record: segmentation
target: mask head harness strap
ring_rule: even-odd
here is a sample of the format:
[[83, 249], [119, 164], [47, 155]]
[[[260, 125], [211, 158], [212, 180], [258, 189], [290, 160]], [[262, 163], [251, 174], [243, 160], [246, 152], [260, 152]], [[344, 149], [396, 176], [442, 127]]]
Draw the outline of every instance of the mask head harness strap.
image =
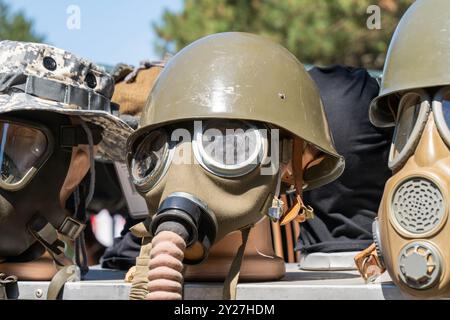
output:
[[85, 227], [85, 225], [78, 221], [70, 217], [66, 217], [60, 227], [56, 228], [41, 215], [36, 214], [28, 224], [28, 228], [30, 232], [48, 251], [52, 256], [58, 268], [72, 263], [67, 256], [67, 243], [74, 241], [81, 234]]
[[378, 255], [375, 243], [373, 244], [361, 252], [356, 255], [354, 259], [357, 268], [359, 272], [363, 279], [367, 282], [372, 282], [382, 274], [386, 270], [379, 256]]
[[[292, 145], [292, 154], [291, 156], [292, 160], [286, 165], [284, 165], [281, 171], [281, 177], [282, 181], [295, 187], [295, 195], [293, 204], [288, 210], [283, 210], [284, 213], [279, 220], [280, 225], [285, 225], [294, 220], [301, 223], [314, 217], [314, 209], [304, 204], [302, 197], [302, 193], [304, 181], [303, 178], [303, 155], [306, 149], [305, 146], [305, 142], [299, 138], [294, 138]], [[314, 159], [312, 162], [307, 164], [307, 166], [313, 165]]]
[[84, 135], [74, 126], [64, 126], [61, 130], [62, 141], [65, 141], [64, 146], [68, 147], [86, 143], [84, 139], [86, 139], [89, 146], [90, 168], [89, 187], [84, 187], [86, 178], [79, 187], [75, 191], [75, 208], [73, 217], [66, 217], [60, 226], [56, 228], [41, 215], [35, 215], [29, 223], [28, 228], [31, 234], [44, 246], [54, 259], [58, 272], [51, 281], [47, 295], [47, 299], [57, 299], [59, 296], [64, 285], [67, 281], [74, 281], [80, 279], [80, 270], [82, 275], [85, 275], [88, 271], [86, 250], [83, 231], [87, 221], [86, 209], [93, 196], [95, 185], [94, 143], [99, 139], [95, 140], [92, 131], [84, 121], [81, 121], [81, 125]]
[[252, 225], [240, 230], [241, 234], [241, 244], [232, 262], [227, 276], [224, 283], [223, 292], [223, 300], [236, 300], [237, 286], [239, 279], [241, 268], [242, 263], [244, 256], [245, 250], [248, 240], [251, 229], [254, 226]]
[[73, 247], [73, 243], [80, 235], [84, 229], [85, 225], [70, 217], [66, 217], [61, 226], [57, 229], [42, 216], [38, 214], [34, 216], [28, 225], [29, 232], [36, 238], [36, 240], [44, 246], [53, 258], [58, 271], [51, 281], [47, 293], [47, 300], [55, 300], [59, 298], [65, 283], [69, 281], [75, 281], [80, 279], [79, 270], [74, 264], [74, 257], [75, 251]]

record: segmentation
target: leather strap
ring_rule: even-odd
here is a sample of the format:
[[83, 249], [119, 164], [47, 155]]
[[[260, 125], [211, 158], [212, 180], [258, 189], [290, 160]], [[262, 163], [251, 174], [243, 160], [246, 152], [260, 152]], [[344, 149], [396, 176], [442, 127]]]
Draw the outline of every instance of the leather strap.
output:
[[249, 235], [250, 232], [253, 225], [241, 230], [242, 243], [237, 252], [235, 258], [234, 258], [230, 267], [229, 272], [225, 280], [223, 290], [223, 300], [236, 300], [237, 286], [240, 274], [242, 262], [244, 257], [244, 254]]
[[[293, 147], [291, 169], [287, 167], [286, 171], [283, 175], [283, 180], [288, 183], [295, 186], [296, 194], [293, 206], [284, 214], [280, 221], [280, 225], [285, 225], [294, 220], [301, 223], [314, 217], [314, 209], [307, 205], [306, 207], [302, 199], [303, 183], [303, 163], [304, 141], [296, 137], [293, 142]], [[292, 174], [288, 173], [292, 172]]]
[[359, 272], [363, 278], [367, 282], [372, 282], [376, 280], [380, 275], [386, 271], [385, 267], [383, 265], [380, 260], [379, 256], [378, 256], [375, 244], [372, 244], [371, 246], [356, 255], [354, 259], [356, 265]]

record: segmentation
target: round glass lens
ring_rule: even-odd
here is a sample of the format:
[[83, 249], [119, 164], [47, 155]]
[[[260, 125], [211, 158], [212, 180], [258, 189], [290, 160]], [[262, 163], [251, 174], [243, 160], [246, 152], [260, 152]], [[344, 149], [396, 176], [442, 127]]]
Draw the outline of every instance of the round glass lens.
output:
[[442, 112], [444, 120], [448, 128], [450, 129], [450, 94], [447, 94], [447, 95], [442, 102]]
[[196, 138], [202, 163], [213, 173], [230, 176], [238, 175], [242, 175], [257, 167], [261, 162], [264, 149], [263, 140], [263, 136], [258, 128], [242, 121], [223, 120], [219, 121], [208, 121], [203, 129], [202, 133], [196, 132]]
[[159, 173], [163, 167], [163, 164], [166, 159], [168, 151], [168, 142], [167, 135], [164, 131], [159, 130], [151, 132], [140, 142], [135, 151], [130, 165], [133, 181], [139, 187], [150, 187], [155, 183]]

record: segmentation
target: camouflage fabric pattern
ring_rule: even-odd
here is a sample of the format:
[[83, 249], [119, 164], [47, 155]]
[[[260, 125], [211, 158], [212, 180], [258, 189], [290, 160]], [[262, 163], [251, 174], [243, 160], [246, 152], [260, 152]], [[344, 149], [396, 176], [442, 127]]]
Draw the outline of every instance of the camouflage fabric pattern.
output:
[[[64, 50], [43, 44], [20, 42], [6, 40], [0, 42], [0, 74], [5, 73], [17, 73], [35, 76], [75, 86], [87, 90], [94, 90], [87, 86], [86, 79], [87, 74], [91, 73], [96, 77], [97, 85], [94, 91], [111, 99], [114, 88], [114, 82], [111, 76], [100, 67], [84, 59], [78, 57]], [[53, 72], [45, 68], [43, 63], [44, 57], [51, 57], [56, 63], [56, 68]]]
[[[0, 74], [22, 74], [34, 76], [80, 88], [87, 91], [93, 91], [110, 99], [114, 91], [114, 82], [111, 76], [104, 71], [98, 66], [63, 50], [42, 44], [7, 41], [0, 41]], [[22, 110], [37, 110], [50, 111], [73, 116], [77, 116], [88, 122], [98, 125], [103, 128], [103, 139], [99, 146], [101, 157], [116, 161], [125, 161], [126, 141], [133, 130], [124, 122], [117, 117], [105, 111], [91, 110], [82, 110], [82, 106], [44, 99], [21, 92], [8, 92], [0, 95], [0, 114]], [[55, 70], [51, 71], [44, 67], [43, 62], [44, 57], [50, 57], [56, 61], [57, 66]], [[90, 73], [95, 75], [97, 86], [93, 89], [89, 88], [86, 82], [86, 76]]]
[[126, 140], [133, 130], [123, 121], [109, 113], [99, 111], [91, 112], [80, 110], [64, 104], [35, 97], [22, 93], [16, 93], [11, 95], [0, 95], [0, 119], [2, 114], [6, 114], [10, 112], [22, 110], [42, 110], [55, 112], [71, 116], [76, 116], [87, 122], [90, 122], [103, 128], [102, 136], [102, 140], [99, 145], [99, 156], [103, 159], [124, 162], [126, 158]]

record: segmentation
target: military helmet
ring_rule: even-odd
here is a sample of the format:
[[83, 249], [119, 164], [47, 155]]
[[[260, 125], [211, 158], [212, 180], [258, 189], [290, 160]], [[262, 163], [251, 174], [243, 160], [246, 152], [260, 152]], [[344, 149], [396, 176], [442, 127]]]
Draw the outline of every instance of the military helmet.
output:
[[144, 133], [157, 127], [174, 122], [212, 118], [225, 119], [234, 119], [263, 122], [285, 130], [295, 137], [300, 138], [312, 144], [326, 155], [324, 160], [318, 165], [306, 170], [304, 179], [308, 190], [335, 180], [344, 170], [344, 160], [335, 150], [318, 90], [303, 66], [287, 49], [260, 36], [237, 32], [227, 32], [208, 36], [194, 42], [183, 49], [170, 60], [156, 82], [145, 107], [140, 120], [140, 128], [129, 138], [129, 144]]
[[422, 88], [450, 85], [450, 0], [418, 0], [409, 8], [401, 20], [392, 38], [386, 60], [380, 94], [372, 103], [370, 109], [370, 119], [373, 124], [380, 127], [394, 126], [394, 113], [398, 105], [399, 98], [404, 91]]

